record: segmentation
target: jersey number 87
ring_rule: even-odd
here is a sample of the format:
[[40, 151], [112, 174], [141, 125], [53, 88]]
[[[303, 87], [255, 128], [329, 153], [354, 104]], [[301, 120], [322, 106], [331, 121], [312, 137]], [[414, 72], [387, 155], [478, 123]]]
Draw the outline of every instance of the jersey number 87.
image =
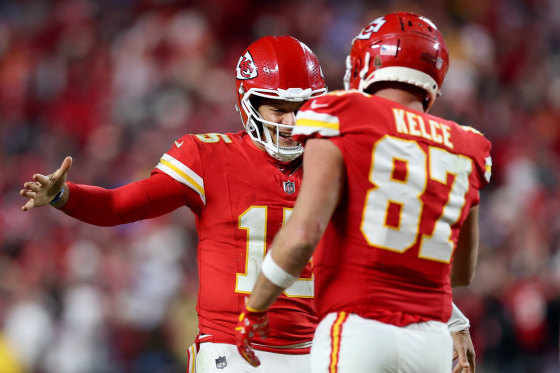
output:
[[[400, 253], [404, 253], [416, 243], [420, 235], [419, 258], [447, 263], [450, 262], [454, 246], [451, 237], [451, 228], [459, 219], [464, 206], [469, 186], [469, 177], [472, 171], [472, 160], [468, 157], [451, 153], [442, 148], [430, 146], [426, 154], [417, 142], [386, 135], [373, 145], [369, 181], [376, 186], [367, 192], [361, 225], [362, 234], [371, 246]], [[423, 207], [422, 197], [426, 190], [428, 178], [446, 185], [448, 173], [454, 176], [442, 213], [437, 220], [430, 235], [418, 233]], [[388, 220], [389, 210], [397, 212], [398, 218], [391, 222]], [[404, 171], [399, 174], [395, 172], [397, 162]]]

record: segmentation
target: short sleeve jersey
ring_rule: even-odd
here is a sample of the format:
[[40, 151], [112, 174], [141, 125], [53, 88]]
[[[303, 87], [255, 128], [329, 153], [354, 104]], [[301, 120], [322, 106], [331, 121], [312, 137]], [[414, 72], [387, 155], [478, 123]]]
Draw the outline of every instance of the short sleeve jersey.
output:
[[[212, 341], [218, 343], [235, 343], [233, 335], [238, 316], [244, 309], [244, 301], [253, 289], [266, 251], [274, 236], [291, 212], [296, 199], [302, 177], [301, 160], [289, 165], [280, 164], [254, 145], [245, 132], [222, 134], [187, 135], [177, 140], [171, 149], [164, 154], [154, 171], [164, 173], [181, 183], [191, 196], [189, 206], [195, 215], [199, 241], [197, 249], [197, 262], [199, 274], [199, 289], [197, 307], [199, 319], [200, 341]], [[313, 286], [310, 264], [296, 283], [285, 292], [270, 310], [271, 336], [265, 340], [255, 339], [255, 348], [274, 351], [277, 346], [284, 353], [302, 353], [308, 350], [317, 320], [312, 307]]]
[[450, 268], [460, 229], [471, 208], [479, 202], [479, 189], [489, 182], [491, 168], [490, 143], [478, 130], [423, 113], [411, 110], [392, 101], [355, 91], [337, 91], [304, 104], [298, 113], [293, 137], [304, 143], [309, 138], [328, 138], [341, 150], [344, 160], [346, 178], [341, 200], [314, 255], [316, 307], [320, 318], [330, 312], [347, 311], [400, 326], [415, 322], [434, 320], [447, 322], [451, 312]]

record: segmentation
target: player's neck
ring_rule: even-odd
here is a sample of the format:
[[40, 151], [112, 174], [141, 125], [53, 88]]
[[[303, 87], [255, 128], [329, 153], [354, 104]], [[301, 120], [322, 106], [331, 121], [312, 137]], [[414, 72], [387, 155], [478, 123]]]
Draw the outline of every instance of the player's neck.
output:
[[422, 112], [424, 111], [422, 100], [423, 98], [416, 92], [395, 88], [384, 88], [376, 91], [374, 95], [390, 100], [394, 101], [410, 109]]

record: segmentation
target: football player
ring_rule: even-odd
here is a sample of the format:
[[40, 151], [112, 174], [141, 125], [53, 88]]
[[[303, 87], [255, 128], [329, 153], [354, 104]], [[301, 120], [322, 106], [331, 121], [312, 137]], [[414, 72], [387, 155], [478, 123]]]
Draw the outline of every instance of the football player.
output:
[[111, 226], [159, 216], [186, 205], [195, 214], [198, 237], [197, 260], [199, 276], [199, 289], [197, 306], [199, 330], [195, 345], [189, 349], [189, 359], [196, 353], [196, 372], [310, 372], [309, 351], [317, 320], [312, 307], [313, 288], [309, 264], [300, 276], [271, 309], [269, 339], [254, 338], [255, 347], [261, 351], [262, 368], [253, 368], [237, 352], [234, 337], [234, 329], [240, 312], [245, 309], [245, 299], [253, 288], [268, 246], [280, 227], [290, 214], [300, 187], [302, 175], [302, 145], [290, 136], [296, 113], [306, 100], [325, 94], [327, 90], [318, 60], [314, 54], [305, 44], [289, 36], [274, 37], [268, 36], [256, 41], [243, 53], [236, 68], [237, 104], [245, 130], [236, 133], [187, 135], [175, 140], [170, 149], [161, 158], [149, 178], [111, 190], [65, 182], [72, 160], [68, 156], [57, 171], [48, 176], [34, 175], [33, 181], [25, 183], [21, 195], [30, 199], [22, 210], [50, 204], [73, 217], [95, 225]]
[[[448, 68], [448, 51], [442, 35], [430, 19], [411, 13], [395, 12], [374, 20], [354, 39], [347, 63], [346, 90], [320, 97], [305, 104], [298, 113], [292, 136], [305, 145], [304, 166], [305, 172], [300, 193], [292, 215], [276, 237], [262, 264], [261, 273], [236, 329], [238, 349], [253, 365], [258, 363], [251, 348], [252, 335], [266, 334], [269, 309], [278, 295], [297, 280], [319, 242], [313, 257], [316, 309], [320, 321], [313, 340], [311, 355], [312, 372], [420, 372], [447, 373], [452, 371], [452, 341], [446, 324], [452, 312], [451, 287], [468, 285], [474, 276], [478, 246], [478, 214], [479, 190], [489, 182], [491, 170], [490, 143], [476, 130], [426, 113], [438, 95]], [[474, 372], [474, 356], [463, 355], [454, 371]]]

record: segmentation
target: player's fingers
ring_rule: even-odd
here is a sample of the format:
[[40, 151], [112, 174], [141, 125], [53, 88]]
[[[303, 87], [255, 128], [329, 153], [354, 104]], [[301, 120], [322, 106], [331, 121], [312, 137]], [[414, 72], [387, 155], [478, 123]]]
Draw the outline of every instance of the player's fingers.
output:
[[456, 364], [453, 368], [452, 373], [458, 373], [462, 372], [462, 366], [460, 364]]
[[260, 365], [260, 361], [259, 360], [256, 356], [253, 349], [250, 345], [244, 344], [245, 345], [238, 346], [238, 350], [245, 360], [250, 364], [255, 367], [259, 366]]
[[475, 373], [475, 369], [476, 363], [475, 365], [474, 356], [473, 358], [469, 363], [469, 367], [463, 372], [470, 373]]
[[256, 356], [255, 354], [254, 357], [254, 358], [251, 363], [254, 367], [257, 367], [261, 365], [260, 361]]
[[37, 182], [27, 182], [25, 183], [24, 184], [24, 188], [25, 188], [32, 191], [37, 192], [42, 188], [41, 184]]
[[27, 198], [33, 199], [37, 197], [37, 194], [34, 192], [30, 190], [26, 189], [22, 189], [21, 191], [20, 189], [20, 195]]
[[462, 367], [463, 371], [463, 373], [467, 373], [469, 371], [470, 365], [465, 355], [460, 355], [459, 357], [459, 361], [457, 365]]
[[72, 158], [70, 157], [66, 157], [62, 163], [59, 169], [58, 169], [52, 174], [48, 177], [52, 180], [57, 180], [61, 177], [65, 176], [69, 170], [72, 164]]
[[257, 367], [260, 365], [260, 361], [259, 360], [256, 356], [253, 349], [251, 348], [249, 348], [246, 358], [247, 360], [252, 366]]
[[63, 161], [61, 165], [60, 169], [62, 173], [67, 173], [70, 169], [72, 165], [73, 161], [71, 157], [69, 156], [67, 156]]
[[22, 208], [23, 211], [27, 211], [33, 208], [34, 206], [34, 201], [33, 199], [29, 199], [28, 201]]
[[50, 178], [44, 175], [40, 174], [35, 174], [34, 176], [33, 174], [33, 179], [39, 183], [43, 186], [47, 186], [50, 181]]

